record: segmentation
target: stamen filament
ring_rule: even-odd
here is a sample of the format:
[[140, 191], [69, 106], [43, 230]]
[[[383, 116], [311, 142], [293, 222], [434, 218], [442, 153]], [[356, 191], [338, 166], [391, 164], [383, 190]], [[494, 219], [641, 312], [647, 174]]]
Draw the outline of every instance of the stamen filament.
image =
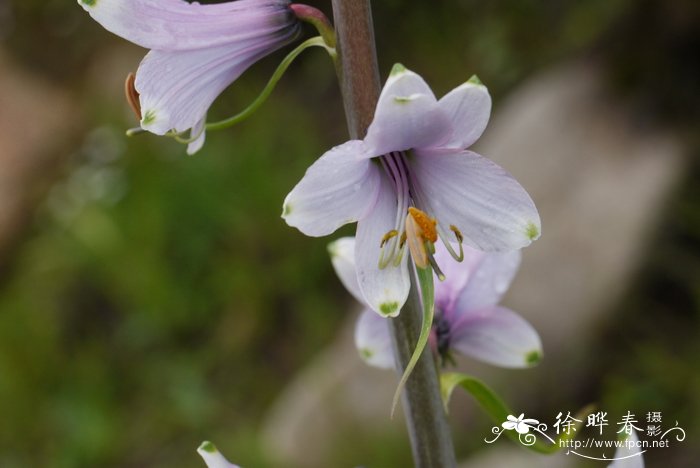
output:
[[[394, 229], [385, 235], [381, 244], [382, 251], [380, 255], [379, 268], [382, 269], [391, 264], [398, 266], [403, 258], [403, 248], [405, 241], [405, 232], [403, 232], [404, 217], [409, 207], [410, 201], [410, 197], [408, 185], [408, 178], [405, 168], [401, 163], [402, 157], [401, 153], [394, 152], [385, 155], [379, 158], [381, 164], [386, 173], [393, 183], [397, 199], [397, 208]], [[397, 236], [399, 232], [402, 232], [401, 236]]]
[[445, 281], [445, 276], [443, 272], [442, 272], [434, 258], [434, 245], [428, 241], [424, 242], [431, 245], [425, 245], [430, 250], [433, 252], [428, 253], [428, 260], [430, 265], [440, 281]]
[[388, 241], [394, 237], [398, 236], [398, 231], [396, 230], [392, 230], [387, 233], [386, 233], [382, 239], [380, 246], [380, 248], [384, 246]]
[[455, 233], [455, 237], [456, 237], [458, 241], [459, 249], [459, 254], [456, 253], [452, 246], [448, 236], [439, 224], [437, 230], [440, 238], [450, 254], [456, 261], [460, 262], [464, 260], [463, 239], [458, 229]]

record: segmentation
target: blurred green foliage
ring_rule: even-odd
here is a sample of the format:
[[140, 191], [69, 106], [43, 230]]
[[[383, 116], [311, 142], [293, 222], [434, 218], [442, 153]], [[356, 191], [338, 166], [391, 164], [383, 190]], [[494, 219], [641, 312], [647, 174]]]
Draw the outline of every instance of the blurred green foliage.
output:
[[[350, 302], [333, 275], [325, 250], [325, 240], [310, 239], [287, 227], [279, 218], [282, 200], [307, 167], [325, 149], [345, 139], [344, 122], [331, 66], [320, 52], [303, 56], [260, 112], [239, 128], [209, 135], [205, 149], [195, 157], [185, 157], [183, 146], [150, 136], [124, 139], [124, 108], [86, 84], [88, 65], [112, 52], [119, 40], [100, 28], [73, 1], [13, 0], [0, 6], [0, 38], [22, 65], [75, 92], [91, 123], [82, 142], [35, 215], [35, 221], [5, 267], [0, 284], [0, 466], [201, 466], [193, 448], [209, 437], [234, 460], [253, 467], [269, 464], [257, 444], [256, 431], [268, 406], [290, 378], [333, 338]], [[697, 47], [697, 3], [625, 0], [479, 2], [475, 0], [414, 3], [391, 0], [374, 4], [381, 68], [385, 74], [396, 60], [422, 73], [440, 94], [476, 72], [497, 97], [542, 66], [574, 56], [596, 55], [608, 61], [612, 85], [640, 104], [643, 116], [697, 128], [698, 62], [686, 59]], [[606, 383], [583, 389], [572, 406], [598, 400], [619, 412], [632, 404], [643, 410], [666, 410], [688, 425], [695, 424], [685, 411], [698, 415], [699, 370], [696, 357], [700, 274], [700, 193], [690, 179], [673, 204], [673, 228], [659, 235], [659, 248], [619, 309], [629, 329], [614, 321], [600, 351], [624, 357], [588, 372]], [[365, 441], [337, 456], [347, 465], [373, 459], [381, 466], [402, 466], [407, 462], [405, 441]], [[217, 102], [212, 114], [225, 117], [250, 101], [274, 67], [278, 55], [257, 66]], [[311, 3], [329, 13], [329, 1]]]

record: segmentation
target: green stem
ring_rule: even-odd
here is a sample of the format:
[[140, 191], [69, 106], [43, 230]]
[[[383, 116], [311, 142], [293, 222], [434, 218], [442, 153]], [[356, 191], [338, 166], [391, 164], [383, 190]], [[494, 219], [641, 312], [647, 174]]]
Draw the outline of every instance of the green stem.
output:
[[220, 121], [206, 124], [206, 130], [218, 130], [227, 128], [237, 124], [243, 121], [249, 117], [264, 103], [274, 90], [278, 82], [284, 74], [295, 58], [308, 48], [313, 47], [322, 47], [326, 49], [331, 57], [335, 60], [336, 54], [336, 50], [328, 46], [322, 37], [318, 36], [307, 40], [290, 52], [282, 61], [277, 68], [261, 93], [248, 107], [236, 115]]

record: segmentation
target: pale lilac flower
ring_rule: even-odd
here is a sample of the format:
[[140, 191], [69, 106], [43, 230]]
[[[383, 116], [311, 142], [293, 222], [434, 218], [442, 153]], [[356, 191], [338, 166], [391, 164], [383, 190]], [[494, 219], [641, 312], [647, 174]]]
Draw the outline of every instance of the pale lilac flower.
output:
[[533, 419], [524, 419], [524, 413], [521, 413], [517, 418], [512, 415], [507, 415], [507, 421], [502, 423], [502, 427], [507, 430], [516, 430], [520, 434], [527, 434], [532, 426], [536, 426], [540, 421]]
[[203, 459], [208, 468], [240, 468], [240, 467], [229, 462], [218, 450], [214, 444], [208, 441], [206, 441], [201, 444], [197, 450], [198, 453]]
[[[444, 360], [450, 360], [452, 351], [494, 365], [512, 368], [520, 368], [532, 366], [542, 358], [542, 347], [540, 339], [534, 328], [520, 316], [509, 309], [497, 305], [507, 290], [520, 264], [520, 251], [504, 253], [486, 253], [465, 247], [463, 263], [447, 262], [449, 255], [443, 245], [437, 245], [435, 258], [446, 265], [446, 281], [435, 281], [435, 316], [429, 341], [431, 349]], [[361, 356], [368, 364], [382, 368], [392, 368], [394, 364], [388, 320], [367, 309], [360, 316], [355, 331], [355, 343]], [[365, 305], [357, 278], [355, 261], [356, 247], [354, 238], [342, 238], [328, 245], [333, 265], [342, 283], [355, 298]]]
[[[456, 239], [482, 251], [511, 251], [526, 246], [540, 235], [540, 218], [531, 198], [515, 179], [494, 163], [473, 152], [464, 150], [477, 140], [485, 128], [490, 114], [491, 100], [486, 88], [475, 79], [463, 84], [438, 101], [422, 77], [396, 64], [382, 91], [373, 120], [364, 140], [352, 140], [327, 152], [309, 168], [303, 178], [286, 198], [282, 215], [288, 224], [311, 236], [328, 235], [343, 225], [357, 221], [356, 261], [360, 295], [371, 309], [384, 316], [396, 316], [405, 302], [410, 286], [405, 249], [407, 214], [411, 207], [421, 209], [426, 223], [437, 220], [435, 239], [439, 236], [445, 244]], [[454, 258], [461, 257], [452, 249]]]
[[192, 141], [187, 149], [189, 154], [199, 151], [204, 142], [204, 128], [207, 110], [218, 95], [255, 62], [293, 40], [299, 32], [299, 24], [291, 9], [288, 0], [239, 0], [225, 3], [201, 5], [180, 0], [77, 0], [82, 7], [106, 29], [140, 46], [151, 49], [139, 66], [134, 85], [139, 97], [142, 128], [159, 135], [172, 131], [179, 133], [191, 130]]

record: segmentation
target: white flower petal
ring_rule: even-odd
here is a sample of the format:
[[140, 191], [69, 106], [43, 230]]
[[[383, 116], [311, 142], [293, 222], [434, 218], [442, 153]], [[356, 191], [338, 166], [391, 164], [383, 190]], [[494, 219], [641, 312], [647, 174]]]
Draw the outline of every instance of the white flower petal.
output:
[[477, 141], [487, 126], [491, 109], [491, 98], [485, 86], [468, 82], [456, 88], [440, 99], [439, 105], [452, 122], [453, 132], [451, 139], [445, 146], [452, 146], [462, 149], [467, 148]]
[[198, 454], [203, 458], [208, 468], [241, 468], [238, 466], [228, 462], [225, 458], [211, 442], [204, 441], [197, 450]]
[[341, 282], [345, 287], [361, 304], [365, 305], [365, 301], [359, 286], [357, 278], [357, 272], [355, 264], [355, 237], [343, 237], [333, 242], [328, 245], [328, 250], [330, 254], [333, 267]]
[[182, 51], [170, 51], [152, 50], [144, 57], [136, 73], [135, 88], [139, 94], [142, 117], [141, 126], [148, 131], [161, 135], [172, 129], [183, 132], [193, 127], [205, 117], [208, 109], [217, 96], [243, 73], [254, 62], [282, 46], [284, 42], [272, 44], [254, 40], [250, 40], [245, 42], [201, 49]]
[[354, 335], [356, 348], [364, 361], [375, 367], [389, 369], [394, 367], [394, 358], [389, 326], [389, 319], [380, 316], [371, 310], [366, 309], [360, 316], [357, 322]]
[[464, 236], [465, 243], [483, 251], [509, 251], [527, 246], [540, 235], [540, 218], [532, 199], [520, 184], [508, 173], [490, 160], [470, 151], [420, 151], [407, 160], [415, 180], [414, 188], [419, 194], [420, 203], [429, 205], [420, 207], [436, 218], [443, 230], [448, 233], [450, 225], [456, 226]]
[[343, 225], [354, 222], [364, 217], [374, 208], [380, 189], [380, 174], [378, 166], [363, 156], [365, 148], [361, 141], [353, 140], [325, 152], [307, 171], [303, 178], [286, 197], [282, 216], [289, 225], [297, 228], [308, 236], [322, 236], [330, 234]]
[[366, 302], [371, 309], [383, 316], [394, 316], [398, 315], [407, 298], [410, 287], [410, 282], [407, 264], [408, 254], [404, 254], [398, 266], [389, 265], [383, 269], [379, 269], [380, 247], [381, 241], [385, 234], [394, 228], [397, 208], [397, 199], [392, 184], [388, 179], [386, 175], [382, 173], [379, 194], [375, 205], [367, 216], [358, 222], [356, 241], [355, 256], [359, 285]]
[[145, 48], [164, 50], [189, 50], [216, 46], [239, 41], [245, 41], [253, 37], [270, 36], [287, 33], [288, 29], [298, 30], [298, 23], [292, 14], [287, 0], [242, 0], [217, 4], [202, 5], [196, 2], [190, 3], [183, 0], [78, 0], [79, 4], [98, 22], [107, 30]]
[[195, 139], [189, 143], [186, 151], [188, 155], [193, 155], [199, 151], [203, 146], [205, 142], [206, 134], [205, 128], [206, 124], [206, 114], [192, 129], [189, 137]]
[[451, 134], [451, 124], [448, 117], [440, 108], [434, 95], [423, 79], [418, 75], [400, 66], [395, 66], [381, 93], [372, 123], [368, 129], [365, 141], [374, 155], [380, 155], [395, 151], [407, 150], [413, 148], [424, 148], [436, 146], [446, 141]]
[[542, 346], [539, 336], [533, 327], [519, 315], [508, 309], [501, 307], [489, 307], [470, 312], [462, 315], [461, 320], [453, 325], [450, 338], [450, 346], [460, 353], [494, 365], [512, 368], [520, 368], [529, 367], [539, 362], [542, 356]]

